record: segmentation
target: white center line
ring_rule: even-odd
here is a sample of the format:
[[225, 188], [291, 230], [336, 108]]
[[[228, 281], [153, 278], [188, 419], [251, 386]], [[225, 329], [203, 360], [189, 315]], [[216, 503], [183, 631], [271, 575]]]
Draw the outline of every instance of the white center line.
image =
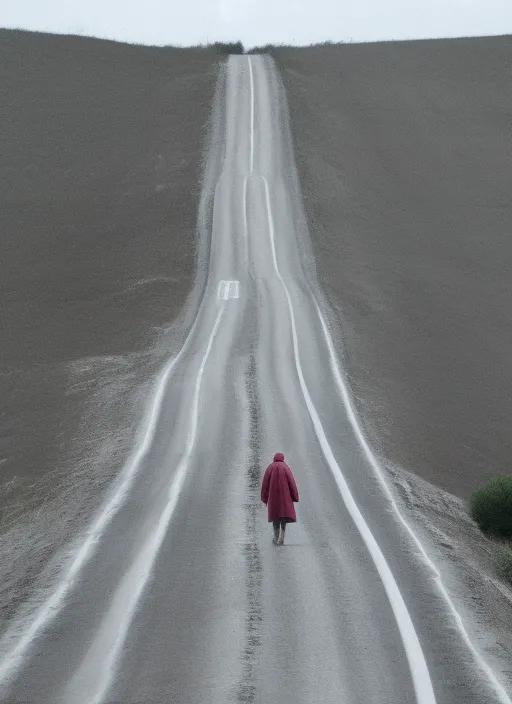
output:
[[244, 240], [244, 258], [245, 270], [248, 266], [249, 251], [248, 234], [249, 230], [248, 225], [247, 199], [248, 193], [248, 177], [245, 177], [244, 181], [243, 196], [243, 218], [244, 230], [243, 234]]
[[253, 69], [252, 62], [250, 56], [247, 56], [248, 60], [250, 76], [250, 89], [251, 93], [250, 108], [250, 173], [253, 174], [254, 162], [254, 130], [255, 108], [254, 80], [253, 73]]
[[428, 668], [423, 651], [406, 605], [389, 566], [380, 548], [356, 503], [329, 444], [318, 413], [314, 405], [305, 381], [300, 360], [294, 310], [289, 292], [285, 282], [280, 273], [277, 260], [275, 247], [274, 226], [267, 178], [262, 177], [265, 189], [268, 225], [274, 268], [284, 290], [287, 300], [292, 329], [293, 345], [296, 370], [303, 395], [318, 439], [325, 457], [335, 479], [344, 502], [370, 554], [380, 576], [396, 619], [408, 661], [418, 704], [437, 704]]

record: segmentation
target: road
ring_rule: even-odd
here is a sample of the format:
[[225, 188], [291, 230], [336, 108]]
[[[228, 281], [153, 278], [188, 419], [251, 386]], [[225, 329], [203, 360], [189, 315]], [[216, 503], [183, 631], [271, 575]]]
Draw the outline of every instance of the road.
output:
[[[146, 423], [119, 481], [80, 545], [76, 546], [55, 587], [30, 608], [0, 643], [0, 685], [4, 702], [79, 704], [186, 704], [240, 702], [387, 704], [491, 704], [510, 701], [493, 674], [468, 641], [434, 569], [394, 503], [355, 414], [336, 355], [337, 338], [330, 328], [328, 309], [317, 287], [296, 175], [285, 99], [277, 72], [267, 57], [231, 57], [227, 66], [221, 119], [217, 123], [203, 188], [214, 196], [207, 282], [195, 322], [182, 350], [162, 371], [148, 405]], [[259, 496], [261, 473], [276, 451], [283, 451], [297, 479], [300, 495], [297, 524], [289, 527], [286, 546], [276, 549]], [[211, 163], [214, 157], [221, 162], [218, 175]]]

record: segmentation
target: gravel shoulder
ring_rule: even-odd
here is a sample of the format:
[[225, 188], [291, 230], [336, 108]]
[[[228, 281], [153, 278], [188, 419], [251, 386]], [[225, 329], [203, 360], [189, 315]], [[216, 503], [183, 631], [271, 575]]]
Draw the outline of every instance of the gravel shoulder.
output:
[[139, 47], [92, 39], [0, 30], [0, 98], [3, 107], [0, 122], [0, 230], [2, 234], [0, 265], [0, 606], [6, 619], [29, 592], [34, 579], [48, 566], [67, 542], [89, 516], [119, 470], [129, 448], [155, 371], [181, 342], [188, 325], [186, 300], [193, 296], [197, 266], [197, 223], [204, 149], [218, 71], [218, 56], [211, 50]]
[[496, 577], [495, 546], [482, 536], [468, 516], [465, 503], [472, 491], [495, 473], [511, 473], [512, 360], [512, 256], [510, 190], [512, 179], [512, 37], [279, 48], [274, 54], [283, 77], [289, 103], [297, 163], [319, 280], [328, 298], [341, 333], [340, 352], [366, 432], [382, 460], [406, 514], [424, 540], [477, 645], [511, 684], [512, 632], [512, 592]]

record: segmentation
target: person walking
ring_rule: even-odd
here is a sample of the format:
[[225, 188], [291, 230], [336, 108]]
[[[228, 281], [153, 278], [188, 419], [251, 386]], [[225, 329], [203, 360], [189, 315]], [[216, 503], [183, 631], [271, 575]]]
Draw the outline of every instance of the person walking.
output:
[[267, 468], [264, 474], [261, 487], [261, 499], [268, 509], [268, 521], [273, 523], [274, 536], [272, 541], [274, 545], [284, 545], [286, 524], [290, 522], [296, 522], [296, 516], [294, 504], [300, 501], [296, 483], [291, 470], [285, 462], [283, 453], [276, 453], [273, 461]]

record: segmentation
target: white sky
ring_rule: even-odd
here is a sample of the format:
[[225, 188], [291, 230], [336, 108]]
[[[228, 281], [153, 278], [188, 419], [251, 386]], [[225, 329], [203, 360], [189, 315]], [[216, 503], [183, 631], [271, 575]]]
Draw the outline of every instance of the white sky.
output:
[[146, 44], [172, 44], [187, 45], [227, 39], [241, 39], [247, 47], [267, 43], [305, 44], [328, 39], [335, 41], [350, 41], [504, 34], [512, 34], [512, 0], [308, 0], [179, 0], [10, 0], [0, 0], [0, 26], [64, 33], [76, 33]]

